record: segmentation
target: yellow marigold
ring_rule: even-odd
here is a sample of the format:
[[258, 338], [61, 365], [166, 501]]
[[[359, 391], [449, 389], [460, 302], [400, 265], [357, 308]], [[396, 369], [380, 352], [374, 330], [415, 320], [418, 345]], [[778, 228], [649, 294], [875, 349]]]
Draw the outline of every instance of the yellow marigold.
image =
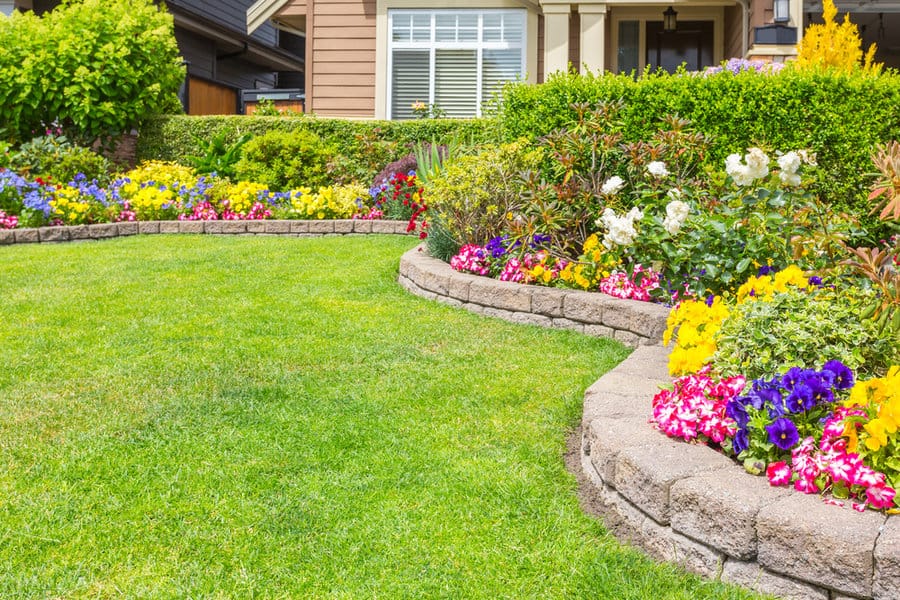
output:
[[669, 371], [672, 376], [696, 372], [705, 365], [716, 351], [715, 335], [730, 312], [721, 297], [716, 296], [710, 304], [703, 301], [691, 300], [684, 301], [671, 311], [667, 319], [667, 327], [663, 337], [663, 342], [666, 346], [675, 337], [676, 342], [669, 359]]

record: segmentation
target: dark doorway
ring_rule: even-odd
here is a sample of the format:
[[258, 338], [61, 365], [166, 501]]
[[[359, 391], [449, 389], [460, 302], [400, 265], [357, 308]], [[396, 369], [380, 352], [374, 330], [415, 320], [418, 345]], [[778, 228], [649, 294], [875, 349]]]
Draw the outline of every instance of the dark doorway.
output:
[[714, 23], [710, 21], [687, 21], [679, 22], [676, 32], [664, 32], [662, 21], [647, 21], [646, 26], [646, 36], [647, 50], [646, 63], [653, 69], [660, 67], [669, 72], [673, 72], [684, 63], [687, 71], [697, 71], [713, 64], [713, 31]]

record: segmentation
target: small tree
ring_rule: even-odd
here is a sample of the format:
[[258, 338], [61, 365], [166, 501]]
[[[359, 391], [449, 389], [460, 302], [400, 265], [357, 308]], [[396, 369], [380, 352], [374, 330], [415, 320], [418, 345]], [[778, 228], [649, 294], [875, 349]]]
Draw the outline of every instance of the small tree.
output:
[[814, 68], [818, 67], [833, 68], [849, 72], [859, 69], [875, 74], [881, 72], [882, 64], [873, 62], [877, 46], [873, 43], [867, 52], [863, 51], [857, 26], [850, 21], [850, 14], [846, 14], [842, 23], [836, 21], [837, 9], [833, 0], [823, 0], [823, 14], [824, 24], [812, 24], [807, 28], [799, 45], [796, 66], [800, 68]]
[[65, 0], [60, 6], [40, 18], [29, 12], [0, 18], [0, 128], [14, 139], [23, 140], [41, 133], [53, 122], [83, 142], [113, 136], [135, 128], [148, 116], [178, 109], [176, 93], [185, 75], [174, 34], [172, 16], [149, 0]]

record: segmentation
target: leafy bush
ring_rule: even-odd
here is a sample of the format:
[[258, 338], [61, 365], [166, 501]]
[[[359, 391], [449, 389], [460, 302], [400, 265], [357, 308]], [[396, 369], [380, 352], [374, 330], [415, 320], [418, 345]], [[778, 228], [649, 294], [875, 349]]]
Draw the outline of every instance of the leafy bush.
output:
[[173, 31], [173, 18], [150, 0], [130, 0], [119, 2], [100, 0], [71, 0], [40, 17], [31, 12], [14, 14], [9, 18], [0, 19], [0, 125], [17, 140], [25, 140], [51, 123], [57, 123], [68, 133], [88, 141], [129, 131], [148, 116], [174, 110], [179, 106], [175, 94], [185, 75]]
[[512, 143], [499, 146], [487, 146], [477, 155], [461, 156], [447, 163], [440, 174], [430, 182], [426, 191], [430, 212], [435, 213], [440, 217], [447, 232], [459, 245], [470, 244], [481, 244], [506, 232], [509, 224], [508, 215], [512, 206], [520, 204], [524, 173], [537, 170], [542, 160], [542, 150], [529, 148], [526, 143]]
[[717, 168], [729, 154], [756, 146], [768, 151], [787, 148], [805, 148], [816, 154], [819, 167], [814, 189], [832, 209], [860, 214], [868, 213], [867, 194], [870, 150], [878, 143], [900, 138], [900, 73], [892, 71], [877, 76], [785, 68], [776, 74], [762, 74], [751, 71], [735, 73], [728, 71], [711, 75], [649, 74], [635, 80], [626, 75], [556, 74], [540, 85], [517, 83], [507, 85], [499, 118], [502, 134], [506, 140], [539, 138], [577, 119], [577, 105], [623, 100], [622, 133], [626, 139], [648, 139], [666, 114], [675, 114], [690, 121], [695, 130], [712, 137], [702, 165]]
[[892, 334], [888, 332], [879, 333], [872, 320], [860, 318], [862, 307], [872, 300], [867, 293], [850, 289], [839, 292], [824, 288], [808, 292], [794, 289], [775, 294], [767, 301], [744, 302], [734, 307], [716, 335], [718, 348], [713, 360], [717, 370], [726, 375], [742, 374], [749, 378], [767, 377], [787, 365], [815, 369], [830, 360], [838, 359], [863, 374], [876, 375], [885, 373], [888, 366], [899, 358]]
[[37, 177], [59, 183], [65, 183], [73, 180], [80, 172], [88, 179], [97, 179], [104, 182], [108, 179], [111, 166], [107, 159], [87, 148], [72, 145], [66, 137], [52, 133], [34, 138], [28, 142], [21, 144], [15, 151], [11, 152], [7, 160], [7, 166], [22, 175]]
[[271, 131], [307, 131], [317, 135], [336, 151], [330, 166], [332, 181], [344, 183], [354, 181], [368, 185], [385, 165], [409, 153], [419, 140], [430, 140], [443, 145], [454, 138], [464, 139], [475, 143], [498, 141], [497, 128], [495, 121], [484, 119], [465, 120], [451, 119], [431, 119], [408, 121], [364, 121], [307, 116], [299, 117], [209, 116], [200, 117], [180, 115], [154, 118], [144, 123], [137, 143], [136, 152], [138, 160], [154, 159], [184, 162], [187, 156], [196, 154], [195, 136], [207, 139], [224, 133], [224, 143], [232, 143], [245, 133], [256, 137]]
[[334, 154], [334, 150], [328, 146], [316, 135], [307, 131], [286, 132], [282, 131], [272, 131], [252, 139], [244, 145], [242, 157], [234, 167], [235, 178], [265, 184], [272, 190], [283, 191], [304, 186], [311, 187], [325, 186], [331, 182], [327, 166]]
[[223, 177], [231, 178], [235, 177], [235, 165], [240, 160], [242, 148], [250, 138], [249, 134], [242, 135], [232, 143], [226, 143], [224, 132], [220, 132], [208, 140], [195, 135], [195, 140], [202, 154], [194, 156], [187, 157], [187, 162], [200, 174], [208, 174], [215, 173]]

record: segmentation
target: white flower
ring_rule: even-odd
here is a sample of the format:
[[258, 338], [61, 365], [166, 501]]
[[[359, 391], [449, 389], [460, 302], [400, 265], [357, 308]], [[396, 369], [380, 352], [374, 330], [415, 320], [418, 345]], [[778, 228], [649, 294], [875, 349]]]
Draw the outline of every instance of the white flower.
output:
[[678, 199], [671, 201], [666, 207], [667, 216], [664, 220], [663, 225], [667, 232], [673, 236], [677, 235], [690, 212], [690, 208], [688, 204]]
[[637, 232], [634, 226], [634, 222], [643, 219], [643, 214], [638, 207], [634, 207], [624, 216], [618, 217], [612, 209], [607, 207], [596, 224], [603, 226], [608, 230], [603, 242], [607, 248], [611, 248], [615, 245], [626, 246], [633, 244], [637, 234]]
[[621, 177], [617, 176], [613, 176], [608, 179], [604, 183], [601, 187], [601, 193], [605, 195], [611, 195], [615, 194], [619, 191], [624, 187], [624, 181]]
[[751, 185], [757, 179], [764, 177], [768, 174], [768, 168], [769, 158], [758, 148], [751, 148], [745, 156], [746, 164], [743, 165], [740, 154], [731, 154], [726, 159], [726, 172], [734, 181], [737, 185], [742, 187]]
[[792, 151], [780, 156], [777, 161], [781, 169], [780, 176], [782, 182], [787, 185], [792, 186], [799, 186], [801, 182], [801, 178], [797, 173], [802, 162], [801, 156], [796, 152]]
[[798, 150], [798, 154], [803, 162], [808, 165], [813, 167], [817, 166], [816, 155], [815, 153], [811, 153], [804, 149]]
[[647, 166], [647, 171], [653, 176], [657, 178], [662, 178], [668, 176], [669, 172], [666, 167], [665, 163], [658, 161], [652, 161]]

